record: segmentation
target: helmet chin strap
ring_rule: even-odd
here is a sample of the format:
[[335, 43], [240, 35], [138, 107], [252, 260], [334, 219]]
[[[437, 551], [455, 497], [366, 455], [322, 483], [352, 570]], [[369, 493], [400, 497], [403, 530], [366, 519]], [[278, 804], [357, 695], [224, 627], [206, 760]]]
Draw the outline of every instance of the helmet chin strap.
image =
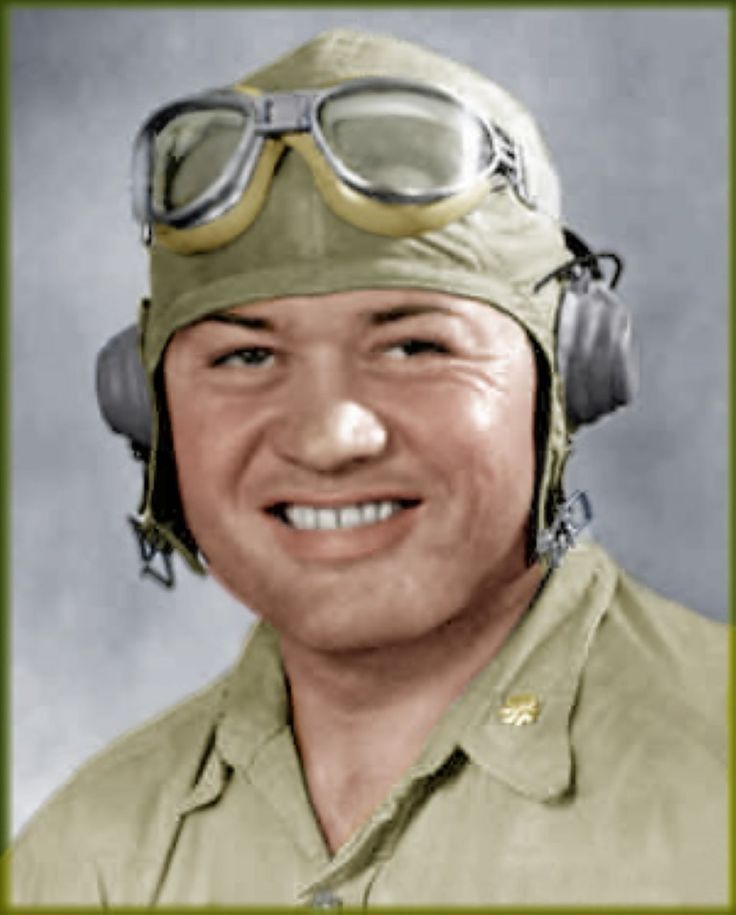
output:
[[558, 503], [551, 524], [537, 534], [536, 549], [537, 556], [545, 560], [553, 570], [559, 566], [566, 552], [574, 546], [578, 537], [584, 528], [589, 524], [593, 517], [592, 507], [587, 493], [581, 490], [577, 490], [566, 500]]
[[[141, 563], [141, 576], [147, 576], [156, 581], [165, 588], [170, 589], [174, 587], [176, 582], [172, 558], [173, 550], [172, 546], [162, 537], [156, 537], [154, 532], [146, 529], [139, 519], [131, 515], [128, 519], [137, 542]], [[160, 556], [159, 568], [155, 566], [157, 556]]]

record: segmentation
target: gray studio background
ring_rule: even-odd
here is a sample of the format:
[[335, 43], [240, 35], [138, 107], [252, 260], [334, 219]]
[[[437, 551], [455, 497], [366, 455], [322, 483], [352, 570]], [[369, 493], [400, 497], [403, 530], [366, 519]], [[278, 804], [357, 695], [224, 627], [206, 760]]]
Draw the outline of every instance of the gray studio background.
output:
[[139, 577], [134, 542], [124, 520], [139, 499], [139, 468], [99, 420], [93, 392], [93, 365], [99, 345], [132, 319], [146, 284], [145, 257], [129, 214], [128, 175], [130, 139], [149, 109], [175, 96], [229, 82], [332, 25], [354, 25], [419, 41], [475, 67], [513, 92], [538, 116], [562, 175], [566, 219], [595, 245], [621, 250], [628, 266], [620, 289], [635, 313], [641, 352], [641, 397], [638, 405], [581, 434], [570, 480], [590, 491], [596, 512], [595, 534], [629, 570], [661, 591], [711, 617], [725, 617], [727, 594], [726, 518], [727, 340], [727, 12], [723, 9], [474, 8], [15, 9], [12, 13], [13, 579], [13, 678], [14, 822], [16, 829], [80, 762], [121, 732], [203, 685], [233, 660], [252, 617], [211, 582], [197, 579], [179, 566], [179, 585], [173, 595]]

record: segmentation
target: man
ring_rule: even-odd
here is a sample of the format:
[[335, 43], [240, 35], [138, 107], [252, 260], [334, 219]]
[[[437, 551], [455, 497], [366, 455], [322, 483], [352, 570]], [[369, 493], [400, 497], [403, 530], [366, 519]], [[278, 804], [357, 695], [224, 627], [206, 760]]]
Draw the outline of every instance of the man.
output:
[[167, 905], [308, 904], [319, 907], [416, 904], [686, 904], [726, 901], [723, 631], [632, 581], [594, 544], [572, 546], [589, 510], [585, 496], [565, 497], [562, 478], [572, 431], [628, 401], [633, 387], [628, 317], [601, 274], [602, 259], [560, 225], [556, 176], [531, 118], [505, 92], [457, 64], [396, 40], [339, 31], [327, 33], [228, 90], [166, 106], [148, 119], [137, 140], [135, 202], [150, 248], [152, 290], [139, 315], [143, 376], [123, 334], [101, 362], [100, 394], [106, 416], [146, 460], [146, 489], [137, 527], [145, 562], [176, 549], [195, 570], [208, 571], [261, 618], [236, 668], [208, 690], [113, 747], [79, 773], [26, 828], [14, 850], [13, 897], [22, 904]]

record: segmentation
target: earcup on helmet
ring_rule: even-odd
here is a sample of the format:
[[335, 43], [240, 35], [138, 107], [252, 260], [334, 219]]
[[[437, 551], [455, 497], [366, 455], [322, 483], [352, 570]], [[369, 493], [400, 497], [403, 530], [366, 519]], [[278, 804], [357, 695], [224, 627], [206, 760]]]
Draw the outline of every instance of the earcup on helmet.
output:
[[134, 447], [147, 450], [151, 447], [152, 410], [147, 381], [138, 346], [138, 327], [131, 325], [111, 338], [98, 353], [96, 364], [96, 389], [99, 408], [102, 416], [113, 431], [129, 438]]
[[604, 280], [584, 276], [568, 284], [559, 310], [557, 330], [557, 355], [558, 371], [563, 380], [567, 419], [572, 428], [591, 423], [633, 401], [638, 385], [638, 373], [632, 334], [631, 318], [628, 309]]

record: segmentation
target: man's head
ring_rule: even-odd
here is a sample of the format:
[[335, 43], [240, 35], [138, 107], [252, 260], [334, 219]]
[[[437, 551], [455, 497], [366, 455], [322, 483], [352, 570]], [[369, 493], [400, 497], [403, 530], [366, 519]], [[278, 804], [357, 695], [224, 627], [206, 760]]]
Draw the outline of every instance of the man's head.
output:
[[[151, 250], [152, 299], [141, 315], [143, 359], [154, 390], [157, 411], [143, 524], [162, 533], [196, 564], [196, 545], [181, 510], [172, 462], [162, 367], [166, 347], [176, 352], [177, 335], [209, 315], [246, 309], [255, 303], [299, 299], [306, 315], [311, 306], [317, 321], [324, 302], [350, 301], [353, 292], [412, 290], [412, 295], [443, 293], [470, 302], [469, 306], [504, 318], [522, 334], [538, 365], [536, 495], [528, 507], [533, 529], [548, 525], [561, 494], [562, 473], [568, 445], [559, 381], [555, 372], [555, 331], [559, 293], [555, 281], [537, 290], [536, 282], [569, 258], [558, 219], [558, 183], [532, 120], [504, 91], [458, 64], [398, 40], [340, 31], [324, 35], [241, 82], [252, 90], [270, 92], [330, 86], [371, 75], [417, 80], [456, 94], [484, 118], [498, 125], [522, 150], [530, 190], [538, 205], [525, 204], [509, 183], [494, 186], [471, 211], [444, 226], [417, 235], [390, 237], [362, 229], [332, 212], [301, 154], [289, 148], [279, 161], [262, 207], [250, 227], [221, 246], [200, 254], [176, 253], [154, 240]], [[535, 464], [532, 443], [529, 458]]]
[[527, 335], [513, 319], [474, 300], [422, 290], [358, 290], [251, 303], [176, 332], [164, 358], [164, 378], [181, 494], [188, 523], [214, 575], [240, 599], [290, 637], [316, 648], [338, 649], [415, 638], [503, 593], [527, 572], [526, 545], [535, 478], [534, 423], [536, 385], [534, 358]]

